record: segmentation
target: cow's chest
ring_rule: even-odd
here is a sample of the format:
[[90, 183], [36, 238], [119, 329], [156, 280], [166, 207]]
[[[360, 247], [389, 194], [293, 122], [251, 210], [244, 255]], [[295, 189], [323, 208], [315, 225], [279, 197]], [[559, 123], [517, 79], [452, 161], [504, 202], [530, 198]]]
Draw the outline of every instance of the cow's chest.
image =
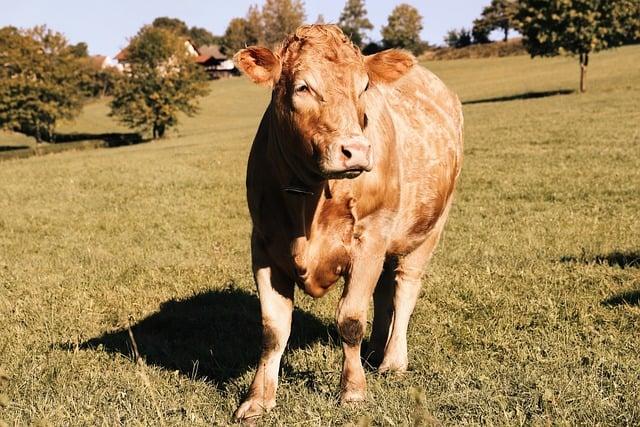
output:
[[351, 249], [356, 218], [349, 200], [338, 200], [330, 199], [320, 205], [308, 227], [305, 235], [294, 238], [291, 247], [291, 260], [293, 264], [297, 283], [309, 294], [315, 297], [320, 297], [349, 270], [351, 259]]

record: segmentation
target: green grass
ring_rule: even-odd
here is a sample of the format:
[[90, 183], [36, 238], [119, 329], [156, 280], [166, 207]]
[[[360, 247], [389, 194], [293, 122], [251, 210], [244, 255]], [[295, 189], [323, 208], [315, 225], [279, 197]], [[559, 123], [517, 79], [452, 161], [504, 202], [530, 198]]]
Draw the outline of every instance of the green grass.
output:
[[[458, 194], [446, 232], [430, 268], [409, 330], [410, 372], [401, 377], [368, 372], [369, 400], [361, 406], [343, 408], [337, 402], [341, 352], [332, 322], [340, 289], [317, 301], [298, 293], [293, 339], [284, 359], [277, 407], [261, 422], [268, 424], [338, 425], [368, 421], [379, 426], [416, 422], [449, 424], [495, 424], [636, 425], [640, 423], [640, 180], [640, 50], [638, 45], [594, 55], [589, 72], [589, 92], [521, 99], [521, 94], [575, 89], [578, 78], [577, 60], [562, 58], [533, 61], [526, 57], [439, 62], [426, 64], [462, 95], [465, 105], [466, 158]], [[249, 243], [250, 224], [245, 206], [244, 179], [247, 152], [269, 94], [240, 78], [215, 82], [199, 116], [188, 120], [165, 141], [120, 148], [65, 153], [0, 162], [0, 366], [6, 379], [0, 382], [0, 419], [10, 424], [95, 425], [223, 425], [231, 422], [231, 415], [249, 385], [259, 347], [258, 307], [250, 272]], [[103, 132], [116, 129], [105, 117], [105, 103], [92, 104], [68, 131]], [[141, 359], [137, 364], [126, 327], [131, 326]]]

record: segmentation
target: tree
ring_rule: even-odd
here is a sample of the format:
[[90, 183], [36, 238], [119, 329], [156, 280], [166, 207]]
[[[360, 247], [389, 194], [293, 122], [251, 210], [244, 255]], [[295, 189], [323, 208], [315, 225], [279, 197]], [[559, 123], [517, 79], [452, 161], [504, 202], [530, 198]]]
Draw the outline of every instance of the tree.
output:
[[266, 0], [262, 10], [262, 15], [264, 26], [264, 40], [267, 45], [273, 46], [280, 42], [289, 34], [293, 32], [300, 26], [301, 26], [306, 18], [304, 7], [302, 0]]
[[468, 46], [472, 44], [472, 33], [468, 30], [462, 27], [459, 31], [454, 29], [448, 31], [445, 37], [445, 42], [449, 47], [454, 48], [462, 48]]
[[249, 40], [248, 31], [248, 21], [244, 18], [233, 18], [229, 23], [223, 37], [223, 42], [222, 44], [224, 51], [233, 54], [239, 50], [244, 48], [247, 46], [257, 44]]
[[473, 25], [471, 32], [472, 40], [472, 44], [485, 44], [490, 43], [489, 35], [490, 31], [485, 27]]
[[345, 34], [349, 36], [354, 44], [362, 48], [365, 37], [365, 32], [368, 30], [372, 30], [374, 27], [367, 17], [367, 12], [364, 0], [347, 0], [338, 22], [338, 25]]
[[72, 45], [69, 46], [69, 52], [74, 56], [78, 58], [86, 58], [89, 56], [88, 47], [87, 43], [83, 42], [79, 42], [78, 44]]
[[207, 93], [206, 77], [202, 68], [195, 63], [185, 47], [184, 39], [166, 29], [145, 25], [131, 41], [127, 49], [127, 74], [116, 85], [112, 102], [110, 115], [114, 116], [129, 127], [152, 131], [154, 139], [163, 137], [167, 128], [177, 125], [179, 111], [191, 117], [198, 111], [197, 99]]
[[508, 40], [509, 29], [516, 29], [516, 21], [515, 16], [518, 11], [518, 5], [517, 0], [492, 0], [490, 5], [485, 7], [482, 12], [481, 17], [475, 20], [474, 23], [473, 28], [479, 31], [486, 31], [487, 34], [494, 30], [500, 29], [504, 34], [504, 41]]
[[383, 45], [387, 48], [403, 48], [411, 51], [415, 54], [419, 54], [423, 50], [424, 46], [420, 38], [420, 33], [423, 28], [421, 16], [416, 8], [407, 4], [400, 4], [394, 8], [391, 14], [388, 18], [388, 24], [382, 27]]
[[182, 36], [188, 36], [189, 28], [185, 22], [177, 18], [163, 17], [156, 17], [151, 25], [154, 27], [166, 29], [175, 33]]
[[177, 18], [163, 17], [159, 17], [154, 19], [151, 25], [156, 28], [162, 28], [170, 31], [178, 35], [191, 40], [195, 46], [199, 47], [204, 45], [217, 44], [221, 43], [221, 37], [213, 35], [211, 32], [204, 28], [194, 26], [190, 28], [185, 22]]
[[523, 44], [532, 57], [539, 56], [553, 56], [566, 52], [578, 56], [580, 67], [580, 92], [586, 92], [586, 76], [590, 53], [620, 45], [629, 37], [629, 32], [638, 32], [638, 21], [640, 14], [640, 3], [636, 0], [614, 0], [610, 1], [592, 0], [521, 0], [520, 8], [516, 16], [523, 38]]
[[259, 45], [264, 43], [265, 36], [265, 32], [263, 18], [261, 11], [257, 5], [251, 5], [248, 10], [245, 18], [246, 20], [246, 29], [247, 45]]
[[82, 105], [82, 96], [78, 88], [78, 82], [83, 69], [64, 36], [43, 26], [27, 30], [19, 30], [13, 26], [0, 29], [0, 101], [0, 127], [9, 130], [19, 131], [35, 137], [38, 142], [44, 140], [53, 141], [56, 122], [61, 119], [71, 119], [79, 113]]
[[186, 36], [198, 47], [215, 44], [220, 44], [222, 39], [220, 36], [216, 36], [206, 29], [201, 27], [194, 27], [196, 26], [190, 28]]

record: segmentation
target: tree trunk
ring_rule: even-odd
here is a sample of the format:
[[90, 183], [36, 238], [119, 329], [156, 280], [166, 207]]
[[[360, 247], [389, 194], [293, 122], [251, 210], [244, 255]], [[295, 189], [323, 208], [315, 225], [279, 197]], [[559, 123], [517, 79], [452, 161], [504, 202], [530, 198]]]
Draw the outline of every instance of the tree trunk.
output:
[[509, 27], [507, 26], [505, 27], [504, 28], [504, 40], [505, 42], [509, 40], [508, 39]]
[[153, 136], [152, 134], [152, 139], [155, 140], [157, 139], [157, 124], [154, 123], [153, 126], [153, 131], [152, 129]]
[[164, 138], [165, 132], [165, 126], [164, 124], [160, 124], [159, 126], [158, 124], [158, 136], [160, 139]]
[[581, 53], [580, 56], [580, 71], [581, 69], [580, 78], [580, 92], [585, 94], [586, 90], [586, 86], [587, 70], [589, 59], [589, 54], [587, 53]]
[[35, 138], [37, 143], [41, 143], [42, 142], [40, 125], [39, 120], [36, 120], [35, 125]]

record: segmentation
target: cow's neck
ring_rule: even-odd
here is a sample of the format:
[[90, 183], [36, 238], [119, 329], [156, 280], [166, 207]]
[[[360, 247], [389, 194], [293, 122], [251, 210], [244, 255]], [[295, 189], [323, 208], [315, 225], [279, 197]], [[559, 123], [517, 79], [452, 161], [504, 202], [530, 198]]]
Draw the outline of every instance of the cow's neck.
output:
[[299, 160], [285, 152], [286, 140], [292, 137], [287, 134], [286, 127], [279, 124], [275, 113], [275, 108], [272, 103], [270, 106], [269, 129], [268, 137], [269, 141], [269, 157], [276, 167], [277, 172], [276, 177], [281, 191], [289, 195], [303, 198], [317, 195], [326, 185], [327, 181], [322, 177], [305, 168]]

